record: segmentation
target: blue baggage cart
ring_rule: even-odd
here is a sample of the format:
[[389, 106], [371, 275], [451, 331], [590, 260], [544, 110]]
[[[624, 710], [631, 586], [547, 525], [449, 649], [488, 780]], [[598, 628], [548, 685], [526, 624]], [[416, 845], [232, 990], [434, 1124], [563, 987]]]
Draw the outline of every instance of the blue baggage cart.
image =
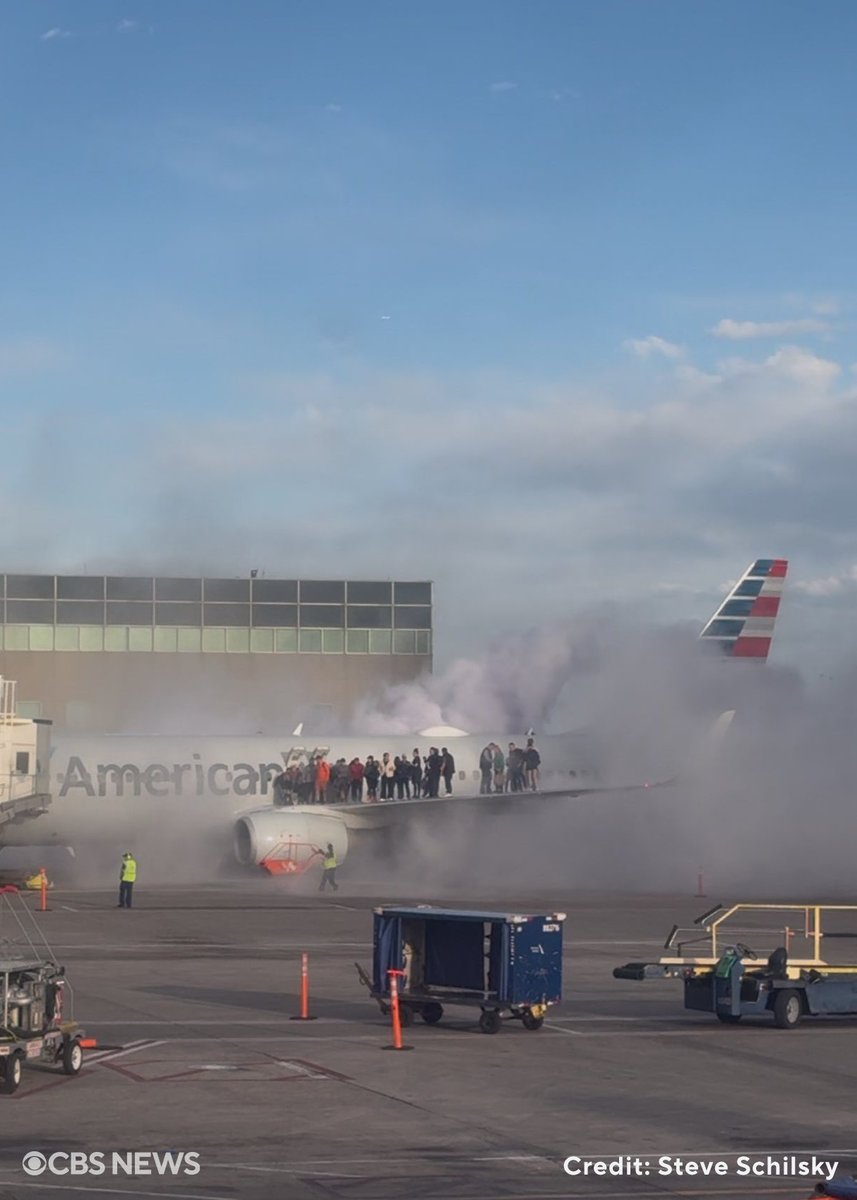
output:
[[374, 914], [374, 952], [371, 978], [357, 963], [358, 974], [384, 1013], [390, 1012], [390, 971], [399, 972], [400, 1009], [403, 1023], [409, 1024], [417, 1013], [428, 1025], [440, 1021], [447, 1003], [481, 1008], [479, 1025], [483, 1033], [497, 1033], [504, 1017], [520, 1020], [528, 1031], [541, 1028], [547, 1008], [560, 1002], [562, 990], [563, 913], [531, 915], [447, 909], [429, 906], [376, 908]]

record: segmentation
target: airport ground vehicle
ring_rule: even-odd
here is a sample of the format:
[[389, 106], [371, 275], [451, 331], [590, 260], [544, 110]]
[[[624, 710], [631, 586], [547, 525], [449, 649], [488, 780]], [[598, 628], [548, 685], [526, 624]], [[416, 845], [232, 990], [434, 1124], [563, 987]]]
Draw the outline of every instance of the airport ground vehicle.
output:
[[[13, 1094], [20, 1084], [25, 1063], [35, 1062], [60, 1067], [67, 1075], [77, 1075], [83, 1063], [84, 1032], [72, 1017], [65, 999], [72, 994], [63, 967], [58, 965], [17, 888], [9, 886], [0, 889], [0, 915], [11, 918], [21, 936], [17, 940], [0, 940], [0, 1094]], [[35, 938], [28, 931], [28, 920], [34, 929]]]
[[857, 1200], [857, 1179], [853, 1176], [836, 1176], [827, 1183], [818, 1183], [812, 1195], [819, 1200]]
[[[857, 930], [822, 928], [826, 919], [840, 922], [848, 914], [857, 914], [857, 905], [794, 904], [738, 904], [728, 907], [718, 905], [695, 920], [694, 937], [688, 938], [674, 925], [665, 943], [665, 950], [679, 950], [652, 963], [629, 963], [614, 970], [614, 977], [637, 980], [672, 977], [683, 980], [685, 1009], [712, 1013], [724, 1024], [735, 1024], [744, 1017], [771, 1014], [777, 1028], [795, 1028], [804, 1016], [857, 1015], [857, 963], [831, 963], [821, 956], [823, 941], [857, 939]], [[754, 940], [775, 934], [778, 942], [764, 960], [743, 941], [732, 940], [739, 933]], [[765, 927], [762, 921], [775, 919], [778, 913], [797, 923]], [[701, 942], [708, 943], [704, 954], [684, 954], [686, 948]], [[792, 954], [793, 946], [806, 950], [806, 957]], [[744, 927], [735, 928], [739, 921], [750, 922]]]
[[359, 975], [384, 1014], [390, 1011], [390, 972], [400, 974], [399, 1003], [403, 1024], [409, 1024], [417, 1013], [429, 1025], [442, 1019], [446, 1003], [481, 1009], [479, 1025], [483, 1033], [498, 1033], [504, 1018], [520, 1020], [528, 1031], [541, 1028], [547, 1009], [560, 1001], [562, 986], [562, 947], [564, 914], [522, 915], [418, 906], [414, 907], [383, 907], [375, 910], [373, 968], [371, 977], [356, 963]]

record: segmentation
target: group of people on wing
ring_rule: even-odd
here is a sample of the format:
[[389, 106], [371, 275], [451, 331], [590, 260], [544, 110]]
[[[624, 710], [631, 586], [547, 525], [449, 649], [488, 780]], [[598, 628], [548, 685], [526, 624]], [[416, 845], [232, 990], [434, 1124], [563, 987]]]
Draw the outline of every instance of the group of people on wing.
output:
[[492, 742], [482, 750], [479, 763], [481, 775], [480, 784], [480, 794], [509, 792], [538, 791], [541, 759], [533, 737], [529, 737], [525, 748], [518, 747], [513, 741], [508, 744], [508, 752], [505, 756], [500, 746]]
[[291, 764], [273, 780], [275, 803], [279, 805], [339, 803], [365, 801], [369, 802], [439, 797], [443, 785], [444, 794], [451, 795], [456, 767], [454, 757], [447, 748], [432, 747], [427, 756], [422, 756], [416, 747], [410, 757], [406, 754], [393, 756], [387, 751], [378, 760], [370, 753], [364, 762], [357, 756], [349, 763], [342, 757], [332, 764], [320, 755], [304, 764]]

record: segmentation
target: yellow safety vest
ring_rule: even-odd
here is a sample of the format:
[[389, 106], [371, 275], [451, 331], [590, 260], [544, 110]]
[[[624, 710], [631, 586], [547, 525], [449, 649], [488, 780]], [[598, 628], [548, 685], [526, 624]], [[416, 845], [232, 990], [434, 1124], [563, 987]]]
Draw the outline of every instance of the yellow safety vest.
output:
[[123, 859], [122, 876], [123, 882], [128, 882], [132, 883], [136, 881], [137, 866], [135, 858]]
[[337, 866], [337, 860], [335, 855], [324, 855], [323, 865], [325, 870], [334, 870]]

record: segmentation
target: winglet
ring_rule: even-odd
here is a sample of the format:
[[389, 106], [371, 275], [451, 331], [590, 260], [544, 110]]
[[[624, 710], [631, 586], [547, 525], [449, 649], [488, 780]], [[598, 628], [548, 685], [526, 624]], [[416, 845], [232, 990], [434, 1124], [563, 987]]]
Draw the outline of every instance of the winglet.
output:
[[759, 559], [750, 566], [702, 630], [700, 640], [714, 644], [729, 657], [744, 658], [764, 662], [768, 657], [788, 568], [788, 559]]

